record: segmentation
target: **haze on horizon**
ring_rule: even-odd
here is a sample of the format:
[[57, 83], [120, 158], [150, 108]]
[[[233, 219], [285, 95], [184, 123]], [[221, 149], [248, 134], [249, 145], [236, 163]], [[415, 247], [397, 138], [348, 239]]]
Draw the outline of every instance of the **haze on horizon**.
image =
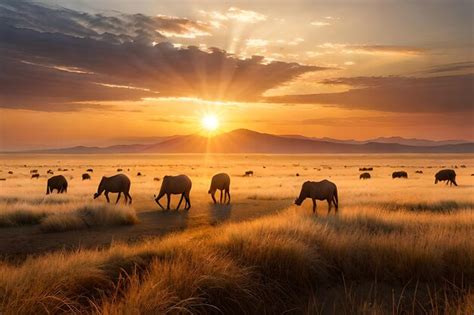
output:
[[0, 150], [7, 150], [78, 145], [107, 145], [116, 143], [118, 139], [139, 139], [204, 132], [222, 132], [243, 128], [274, 134], [297, 134], [305, 136], [363, 140], [372, 138], [397, 136], [438, 140], [455, 139], [474, 140], [474, 77], [473, 2], [469, 1], [316, 1], [218, 1], [135, 1], [83, 0], [74, 2], [63, 0], [24, 1], [0, 0]]

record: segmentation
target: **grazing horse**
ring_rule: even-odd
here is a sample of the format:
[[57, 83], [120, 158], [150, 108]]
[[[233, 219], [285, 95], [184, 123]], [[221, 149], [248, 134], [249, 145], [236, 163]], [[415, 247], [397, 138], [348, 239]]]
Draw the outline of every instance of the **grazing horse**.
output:
[[130, 179], [126, 175], [122, 174], [118, 174], [111, 177], [107, 177], [103, 176], [100, 183], [99, 182], [98, 191], [94, 195], [94, 199], [98, 198], [101, 194], [105, 191], [104, 195], [109, 203], [110, 201], [108, 196], [109, 192], [118, 193], [118, 198], [117, 196], [116, 205], [120, 199], [122, 192], [125, 197], [125, 201], [127, 204], [127, 200], [131, 205], [132, 201], [132, 197], [129, 193], [131, 184]]
[[223, 201], [223, 191], [225, 192], [224, 197], [224, 203], [225, 203], [227, 199], [227, 204], [229, 204], [231, 199], [230, 192], [230, 177], [228, 174], [224, 173], [220, 173], [213, 176], [211, 182], [210, 188], [208, 192], [211, 196], [215, 204], [217, 203], [215, 198], [215, 194], [216, 190], [220, 190], [220, 202], [222, 205]]
[[449, 182], [450, 186], [453, 184], [456, 186], [457, 186], [456, 180], [456, 174], [454, 170], [450, 169], [445, 169], [441, 170], [435, 174], [435, 184], [437, 184], [439, 180], [440, 181], [446, 181], [446, 186]]
[[192, 187], [192, 183], [189, 177], [185, 175], [179, 175], [177, 176], [164, 176], [160, 190], [159, 195], [155, 198], [155, 202], [165, 211], [164, 207], [160, 204], [159, 200], [165, 195], [167, 196], [167, 206], [166, 210], [170, 210], [170, 200], [172, 194], [180, 194], [181, 198], [177, 206], [176, 210], [178, 210], [184, 197], [185, 201], [185, 209], [188, 210], [191, 208], [190, 197], [190, 191]]
[[313, 213], [316, 213], [316, 200], [327, 200], [328, 204], [328, 214], [330, 213], [333, 203], [337, 214], [338, 208], [338, 201], [337, 186], [333, 183], [327, 180], [324, 180], [319, 182], [306, 181], [302, 186], [301, 191], [299, 197], [295, 201], [296, 206], [297, 204], [299, 207], [306, 198], [311, 198], [313, 202]]
[[66, 193], [67, 191], [68, 183], [66, 179], [63, 175], [58, 175], [52, 177], [48, 179], [47, 183], [47, 187], [46, 194], [49, 194], [53, 192], [53, 190], [57, 190], [59, 194], [60, 193]]
[[407, 172], [403, 171], [397, 171], [392, 173], [392, 179], [399, 178], [408, 178], [408, 176]]

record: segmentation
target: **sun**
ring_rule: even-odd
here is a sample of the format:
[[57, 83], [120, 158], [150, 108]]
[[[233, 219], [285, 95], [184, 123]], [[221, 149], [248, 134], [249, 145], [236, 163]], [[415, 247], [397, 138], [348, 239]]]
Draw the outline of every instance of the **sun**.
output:
[[219, 121], [216, 115], [210, 114], [204, 115], [201, 121], [202, 127], [206, 130], [212, 132], [210, 131], [215, 131], [219, 126]]

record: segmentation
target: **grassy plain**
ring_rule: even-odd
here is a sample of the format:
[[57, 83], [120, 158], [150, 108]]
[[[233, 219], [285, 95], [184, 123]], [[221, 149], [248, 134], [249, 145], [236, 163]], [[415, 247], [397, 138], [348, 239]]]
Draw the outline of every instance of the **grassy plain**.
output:
[[[192, 313], [394, 314], [471, 314], [474, 310], [474, 178], [474, 155], [210, 155], [183, 155], [55, 156], [51, 155], [25, 156], [1, 156], [0, 189], [0, 239], [5, 249], [0, 267], [0, 312], [7, 314], [78, 313], [123, 314]], [[190, 211], [159, 211], [152, 198], [161, 184], [153, 178], [182, 173], [189, 175], [193, 182]], [[338, 184], [340, 207], [338, 215], [327, 215], [327, 203], [318, 202], [318, 216], [311, 215], [311, 201], [306, 201], [301, 208], [291, 205], [304, 180], [321, 180], [326, 178]], [[132, 179], [131, 193], [135, 200], [131, 207], [107, 205], [104, 199], [91, 200], [102, 175], [113, 175], [119, 167]], [[210, 177], [219, 171], [231, 174], [232, 206], [213, 206], [207, 193]], [[67, 177], [69, 182], [68, 195], [45, 195], [48, 168]], [[456, 167], [458, 188], [434, 183], [434, 175], [439, 169]], [[359, 180], [359, 167], [374, 167], [371, 180]], [[410, 178], [393, 180], [390, 175], [395, 170], [406, 170]], [[89, 167], [94, 169], [91, 181], [82, 181], [81, 176]], [[30, 169], [38, 169], [40, 179], [30, 179]], [[245, 170], [254, 170], [255, 177], [242, 177]], [[57, 245], [69, 243], [65, 249]]]

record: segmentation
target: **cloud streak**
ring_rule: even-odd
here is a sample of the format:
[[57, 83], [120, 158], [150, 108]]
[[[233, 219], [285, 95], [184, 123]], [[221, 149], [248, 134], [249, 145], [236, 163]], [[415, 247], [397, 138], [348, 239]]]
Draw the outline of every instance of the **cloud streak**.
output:
[[268, 102], [299, 104], [312, 104], [335, 105], [343, 107], [393, 112], [442, 112], [446, 113], [457, 112], [472, 112], [474, 107], [474, 96], [472, 92], [474, 85], [474, 73], [464, 75], [442, 76], [421, 78], [392, 76], [386, 77], [358, 77], [329, 79], [322, 82], [324, 84], [346, 85], [351, 87], [348, 91], [336, 93], [329, 93], [298, 95], [292, 95], [269, 97], [264, 100]]
[[421, 55], [427, 52], [427, 50], [422, 48], [409, 46], [393, 45], [357, 45], [351, 44], [329, 43], [326, 43], [319, 45], [319, 48], [325, 49], [327, 51], [337, 52], [347, 54], [358, 54], [381, 55], [413, 55], [411, 56]]
[[467, 61], [463, 62], [459, 62], [440, 65], [435, 66], [431, 67], [427, 70], [421, 72], [427, 73], [434, 74], [449, 72], [461, 72], [470, 71], [474, 70], [474, 62], [472, 61]]

